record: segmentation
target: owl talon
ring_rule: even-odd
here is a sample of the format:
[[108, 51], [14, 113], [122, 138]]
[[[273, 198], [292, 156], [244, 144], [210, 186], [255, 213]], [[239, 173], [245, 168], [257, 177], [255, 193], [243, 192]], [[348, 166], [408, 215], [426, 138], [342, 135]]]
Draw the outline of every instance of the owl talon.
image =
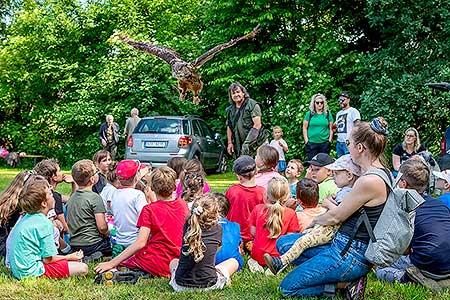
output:
[[197, 105], [199, 104], [201, 100], [198, 96], [194, 96], [193, 99], [193, 103]]
[[179, 97], [180, 102], [181, 101], [184, 101], [185, 99], [186, 94], [185, 93], [181, 93]]

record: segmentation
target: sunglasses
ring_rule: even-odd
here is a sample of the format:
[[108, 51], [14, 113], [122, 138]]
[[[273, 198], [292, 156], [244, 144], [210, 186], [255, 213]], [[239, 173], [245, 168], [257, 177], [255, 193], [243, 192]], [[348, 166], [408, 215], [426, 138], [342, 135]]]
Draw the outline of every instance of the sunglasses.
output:
[[337, 100], [340, 102], [344, 102], [346, 99], [347, 98], [341, 97]]
[[322, 101], [316, 101], [315, 104], [324, 104], [324, 102]]

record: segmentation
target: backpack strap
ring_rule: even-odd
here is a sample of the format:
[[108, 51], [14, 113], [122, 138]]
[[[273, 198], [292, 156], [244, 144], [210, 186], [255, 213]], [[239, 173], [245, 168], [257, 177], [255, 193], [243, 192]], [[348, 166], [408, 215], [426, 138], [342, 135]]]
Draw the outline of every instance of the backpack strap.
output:
[[[360, 215], [356, 223], [349, 240], [344, 248], [341, 252], [341, 256], [345, 255], [349, 249], [353, 241], [360, 226], [364, 223], [371, 241], [376, 242], [377, 241], [373, 231], [373, 228], [368, 217], [364, 207], [361, 207], [359, 211], [360, 211]], [[364, 175], [372, 174], [381, 177], [385, 183], [387, 188], [387, 197], [392, 190], [393, 192], [392, 181], [388, 172], [390, 172], [385, 169], [376, 169], [374, 168], [365, 173]]]

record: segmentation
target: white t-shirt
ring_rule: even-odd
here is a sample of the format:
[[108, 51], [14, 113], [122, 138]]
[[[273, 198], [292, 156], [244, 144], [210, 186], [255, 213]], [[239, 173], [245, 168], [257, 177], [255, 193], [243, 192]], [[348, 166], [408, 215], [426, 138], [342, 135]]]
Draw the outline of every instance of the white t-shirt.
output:
[[104, 204], [106, 210], [107, 208], [107, 202], [110, 201], [113, 193], [116, 189], [113, 185], [108, 182], [100, 194], [100, 196], [102, 197]]
[[[283, 148], [279, 145], [278, 141], [276, 141], [275, 139], [271, 141], [269, 145], [273, 147], [278, 151], [279, 155], [279, 159], [280, 161], [283, 160], [283, 161], [285, 160], [285, 156]], [[281, 138], [279, 141], [286, 147], [287, 147], [287, 143]]]
[[360, 113], [359, 112], [356, 108], [350, 107], [350, 108], [346, 110], [342, 110], [338, 112], [336, 117], [337, 131], [337, 141], [340, 142], [345, 142], [349, 137], [352, 130], [354, 126], [354, 122], [361, 119]]
[[121, 189], [119, 188], [114, 191], [111, 198], [111, 209], [114, 216], [114, 223], [117, 229], [116, 236], [116, 242], [121, 245], [127, 246], [133, 243], [137, 238], [139, 230], [136, 226], [141, 210], [147, 203], [144, 193], [133, 188], [125, 188]]

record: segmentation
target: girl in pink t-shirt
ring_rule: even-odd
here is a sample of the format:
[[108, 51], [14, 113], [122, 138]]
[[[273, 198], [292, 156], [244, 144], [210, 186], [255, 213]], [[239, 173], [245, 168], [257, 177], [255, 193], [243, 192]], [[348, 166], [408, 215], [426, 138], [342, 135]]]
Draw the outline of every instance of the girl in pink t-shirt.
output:
[[269, 145], [261, 145], [257, 150], [255, 161], [256, 161], [257, 173], [255, 177], [255, 181], [256, 185], [261, 186], [266, 190], [268, 185], [269, 180], [275, 177], [281, 178], [284, 177], [277, 172], [276, 173], [276, 169], [278, 165], [279, 157], [278, 151], [273, 147]]
[[257, 205], [253, 210], [249, 219], [251, 232], [254, 237], [253, 247], [251, 253], [251, 258], [248, 262], [251, 271], [264, 271], [262, 266], [266, 265], [263, 257], [264, 253], [270, 253], [270, 255], [278, 257], [279, 255], [276, 249], [276, 242], [277, 238], [288, 233], [298, 232], [299, 228], [298, 220], [295, 211], [290, 208], [285, 207], [285, 202], [291, 198], [288, 181], [283, 177], [277, 177], [269, 180], [267, 191], [266, 203]]

